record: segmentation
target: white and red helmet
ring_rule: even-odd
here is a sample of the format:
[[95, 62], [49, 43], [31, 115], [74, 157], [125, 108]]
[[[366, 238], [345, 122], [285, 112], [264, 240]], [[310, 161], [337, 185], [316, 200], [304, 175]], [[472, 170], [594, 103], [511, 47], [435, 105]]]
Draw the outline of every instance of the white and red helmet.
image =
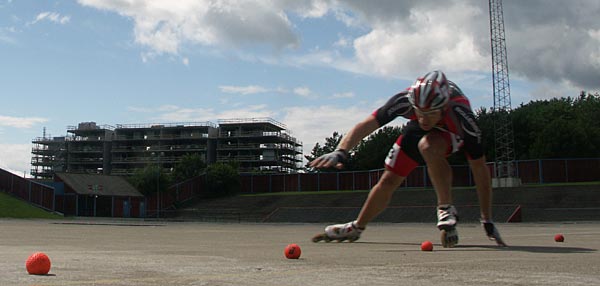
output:
[[423, 76], [418, 78], [415, 82], [409, 89], [409, 101], [414, 108], [425, 111], [439, 109], [443, 108], [449, 100], [449, 86], [448, 81], [444, 73], [440, 71], [432, 71]]

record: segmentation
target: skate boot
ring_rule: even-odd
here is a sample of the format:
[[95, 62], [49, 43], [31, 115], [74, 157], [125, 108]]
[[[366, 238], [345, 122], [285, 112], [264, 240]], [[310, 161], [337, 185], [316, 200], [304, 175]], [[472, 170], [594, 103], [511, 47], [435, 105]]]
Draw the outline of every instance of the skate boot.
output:
[[491, 220], [482, 220], [481, 222], [487, 235], [489, 239], [496, 242], [498, 246], [507, 247], [505, 243], [502, 239], [497, 229]]
[[438, 221], [437, 226], [441, 233], [441, 237], [442, 247], [447, 248], [454, 247], [458, 242], [458, 234], [456, 228], [456, 226], [458, 219], [456, 208], [452, 205], [439, 205], [437, 212]]
[[360, 228], [356, 225], [356, 221], [352, 221], [344, 224], [340, 224], [330, 225], [325, 228], [325, 232], [315, 235], [312, 239], [314, 243], [321, 241], [330, 242], [333, 240], [337, 240], [338, 242], [342, 242], [346, 240], [353, 242], [359, 239], [362, 232], [365, 228]]

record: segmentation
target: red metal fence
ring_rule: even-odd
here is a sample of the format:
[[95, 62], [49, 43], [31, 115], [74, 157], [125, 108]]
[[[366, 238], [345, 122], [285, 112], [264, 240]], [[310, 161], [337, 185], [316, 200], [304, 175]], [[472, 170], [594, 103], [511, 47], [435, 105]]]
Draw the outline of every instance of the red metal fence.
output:
[[[284, 174], [246, 174], [241, 176], [242, 193], [287, 192], [310, 191], [345, 190], [369, 190], [375, 185], [383, 173], [383, 169], [377, 170], [349, 172], [331, 172]], [[600, 158], [588, 159], [549, 159], [516, 161], [516, 174], [523, 184], [586, 182], [600, 181]], [[4, 191], [45, 209], [53, 211], [72, 212], [76, 207], [76, 203], [73, 197], [56, 194], [54, 188], [21, 177], [4, 170], [0, 169], [0, 191]], [[158, 216], [160, 211], [167, 210], [175, 207], [179, 204], [195, 197], [202, 197], [205, 192], [205, 176], [199, 176], [177, 184], [170, 187], [166, 192], [153, 194], [139, 201], [128, 201], [131, 206], [130, 215], [134, 217], [140, 216], [153, 217]], [[418, 166], [407, 178], [401, 187], [430, 187], [431, 183], [425, 166]], [[453, 166], [453, 186], [474, 186], [469, 166]], [[127, 216], [121, 212], [124, 201], [116, 199], [113, 203], [117, 208], [113, 216]], [[490, 162], [488, 166], [492, 175], [494, 170], [494, 164]], [[145, 209], [139, 209], [142, 204]]]
[[30, 203], [51, 211], [55, 210], [55, 195], [54, 188], [50, 187], [44, 185], [13, 174], [0, 168], [0, 190], [20, 198]]
[[[245, 174], [241, 176], [242, 188], [242, 193], [288, 192], [303, 191], [350, 190], [369, 190], [376, 184], [383, 172], [383, 168], [378, 170], [345, 172], [326, 172], [295, 174]], [[549, 159], [516, 161], [516, 176], [525, 184], [563, 183], [600, 181], [600, 158], [593, 158], [589, 159]], [[419, 166], [408, 176], [402, 186], [407, 188], [424, 187], [432, 187], [431, 182], [428, 177], [426, 166]], [[453, 185], [461, 187], [474, 186], [472, 175], [468, 165], [452, 165], [453, 175]], [[489, 173], [494, 174], [494, 163], [488, 163]]]

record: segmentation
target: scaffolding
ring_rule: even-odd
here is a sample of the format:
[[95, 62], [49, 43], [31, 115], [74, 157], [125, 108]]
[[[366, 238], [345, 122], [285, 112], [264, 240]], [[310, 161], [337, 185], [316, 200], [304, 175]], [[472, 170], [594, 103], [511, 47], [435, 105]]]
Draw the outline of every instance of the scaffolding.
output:
[[239, 172], [285, 173], [296, 172], [302, 168], [302, 143], [293, 137], [285, 125], [270, 118], [251, 118], [247, 119], [237, 119], [219, 120], [219, 125], [209, 122], [157, 123], [104, 125], [98, 125], [94, 122], [82, 122], [76, 126], [67, 126], [68, 136], [55, 138], [37, 138], [33, 140], [31, 176], [41, 179], [51, 179], [55, 171], [64, 172], [115, 175], [133, 175], [135, 171], [157, 163], [164, 171], [171, 172], [186, 154], [198, 154], [208, 165], [218, 162], [225, 163], [234, 162], [240, 167]]

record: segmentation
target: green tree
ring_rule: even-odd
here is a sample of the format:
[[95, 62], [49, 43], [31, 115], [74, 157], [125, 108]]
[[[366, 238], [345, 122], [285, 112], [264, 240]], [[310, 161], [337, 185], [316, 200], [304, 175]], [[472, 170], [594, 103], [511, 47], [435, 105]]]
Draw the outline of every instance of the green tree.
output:
[[157, 165], [149, 165], [142, 169], [137, 169], [134, 174], [130, 179], [130, 181], [134, 187], [144, 195], [148, 195], [157, 192], [157, 191], [164, 192], [168, 187], [171, 183], [169, 176], [165, 173], [163, 169], [158, 167]]
[[[515, 159], [519, 160], [530, 159], [563, 158], [600, 157], [600, 111], [600, 95], [582, 92], [577, 98], [567, 97], [533, 101], [513, 109], [510, 115], [513, 123]], [[493, 126], [488, 121], [493, 119], [494, 113], [478, 112], [478, 119], [484, 135], [484, 143], [487, 147], [486, 154], [489, 160], [494, 160], [493, 152], [494, 148]]]
[[174, 182], [181, 182], [188, 179], [198, 176], [204, 172], [206, 168], [206, 164], [202, 158], [198, 153], [193, 153], [191, 154], [187, 154], [182, 157], [179, 163], [176, 164], [173, 170], [172, 174], [172, 178]]
[[576, 117], [576, 124], [584, 130], [588, 141], [586, 146], [587, 148], [586, 154], [580, 157], [600, 157], [600, 94], [597, 92], [593, 94], [582, 91], [579, 98], [573, 103]]
[[206, 177], [207, 197], [219, 197], [230, 196], [239, 193], [241, 189], [241, 184], [238, 169], [229, 164], [223, 163], [216, 163], [206, 167]]
[[[595, 158], [600, 157], [600, 94], [594, 94], [582, 91], [578, 97], [573, 98], [569, 97], [532, 101], [526, 104], [522, 104], [508, 113], [512, 121], [513, 127], [515, 160], [558, 158]], [[402, 131], [400, 127], [384, 127], [362, 141], [357, 147], [350, 151], [350, 157], [345, 170], [360, 170], [381, 168], [384, 159], [393, 143]], [[482, 141], [487, 161], [495, 161], [495, 147], [494, 120], [497, 115], [493, 109], [481, 108], [475, 112], [477, 121], [482, 133]], [[326, 138], [323, 145], [316, 143], [310, 155], [304, 156], [309, 162], [322, 155], [335, 150], [342, 137], [338, 132], [334, 132], [332, 137]], [[461, 151], [457, 155], [449, 156], [449, 163], [454, 164], [466, 164], [466, 159]]]
[[495, 160], [494, 122], [493, 113], [489, 111], [485, 108], [481, 108], [475, 112], [477, 123], [479, 127], [482, 132], [482, 142], [486, 159], [486, 160], [491, 161]]
[[348, 166], [348, 169], [357, 170], [367, 170], [383, 168], [385, 159], [394, 143], [402, 131], [402, 127], [394, 126], [386, 126], [381, 128], [366, 138], [362, 140], [353, 153], [351, 166]]
[[[310, 155], [305, 155], [305, 157], [309, 163], [315, 159], [325, 154], [335, 151], [338, 145], [342, 138], [342, 135], [336, 131], [334, 131], [332, 136], [326, 138], [323, 147], [318, 143], [316, 143], [312, 150]], [[305, 168], [309, 169], [308, 162]]]

